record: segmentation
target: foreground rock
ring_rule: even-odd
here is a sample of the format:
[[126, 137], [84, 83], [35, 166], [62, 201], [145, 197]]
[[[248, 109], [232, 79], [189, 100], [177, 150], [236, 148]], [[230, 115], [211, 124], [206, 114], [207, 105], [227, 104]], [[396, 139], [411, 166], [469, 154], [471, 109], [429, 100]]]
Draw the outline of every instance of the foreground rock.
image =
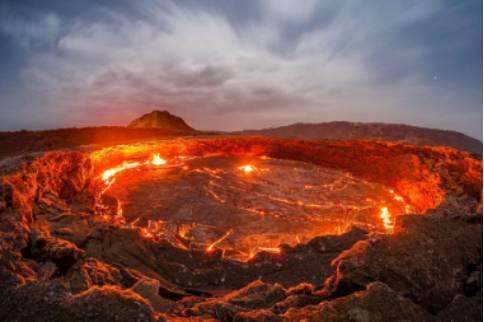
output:
[[382, 281], [396, 291], [424, 307], [430, 312], [436, 313], [449, 305], [457, 294], [469, 296], [475, 296], [480, 288], [469, 289], [466, 285], [467, 281], [475, 274], [479, 275], [478, 268], [482, 260], [481, 231], [482, 227], [481, 223], [472, 224], [463, 219], [446, 219], [430, 216], [425, 217], [409, 216], [402, 216], [400, 220], [400, 224], [394, 235], [374, 241], [370, 240], [358, 242], [350, 249], [342, 253], [333, 263], [336, 268], [336, 273], [333, 280], [328, 280], [332, 292], [345, 292], [349, 289], [357, 289], [362, 288], [372, 281]]
[[[297, 321], [305, 319], [313, 321], [390, 321], [395, 320], [428, 321], [448, 320], [461, 321], [460, 317], [470, 317], [467, 321], [472, 321], [482, 305], [482, 280], [474, 280], [475, 276], [482, 276], [482, 270], [477, 264], [482, 262], [481, 235], [482, 224], [469, 222], [465, 219], [446, 219], [438, 217], [407, 216], [402, 220], [395, 235], [375, 237], [363, 241], [359, 241], [333, 261], [334, 270], [329, 274], [324, 286], [319, 289], [302, 285], [293, 288], [285, 289], [277, 284], [264, 284], [260, 281], [252, 283], [244, 289], [227, 295], [221, 298], [207, 300], [194, 304], [190, 302], [183, 312], [188, 316], [202, 316], [223, 319], [228, 315], [235, 320], [248, 321], [257, 321], [263, 317], [276, 321], [281, 320]], [[475, 283], [475, 288], [469, 288], [469, 283]]]
[[374, 322], [395, 321], [432, 321], [433, 317], [421, 307], [420, 307], [407, 298], [396, 292], [385, 284], [378, 282], [374, 282], [367, 285], [366, 290], [355, 292], [350, 295], [330, 301], [325, 301], [320, 304], [303, 308], [290, 309], [282, 318], [292, 321], [297, 321], [305, 319], [316, 321], [370, 321]]

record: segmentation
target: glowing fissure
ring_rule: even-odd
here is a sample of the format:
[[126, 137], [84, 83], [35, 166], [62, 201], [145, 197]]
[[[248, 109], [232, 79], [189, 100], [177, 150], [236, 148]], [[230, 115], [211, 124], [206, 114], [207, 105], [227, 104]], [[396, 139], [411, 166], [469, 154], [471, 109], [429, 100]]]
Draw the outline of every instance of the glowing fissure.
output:
[[140, 166], [142, 164], [139, 162], [124, 162], [121, 165], [113, 168], [111, 168], [103, 172], [102, 176], [102, 180], [107, 184], [114, 182], [115, 176], [116, 175], [121, 172], [128, 169], [132, 169]]
[[278, 254], [282, 251], [281, 250], [279, 247], [258, 247], [259, 250], [264, 251], [269, 253]]
[[148, 160], [143, 163], [137, 161], [131, 162], [125, 161], [120, 165], [106, 170], [102, 173], [101, 177], [104, 182], [108, 186], [113, 183], [117, 174], [126, 170], [135, 168], [139, 167], [143, 165], [148, 165], [159, 166], [164, 165], [168, 162], [165, 159], [161, 158], [159, 154], [154, 154], [151, 159]]
[[[264, 252], [272, 254], [279, 254], [281, 253], [281, 249], [278, 247], [263, 247], [257, 246], [249, 251], [249, 253], [247, 256], [247, 260], [251, 260], [252, 259], [260, 252]], [[297, 242], [300, 243], [300, 241]]]
[[230, 230], [220, 238], [218, 239], [207, 247], [206, 250], [207, 252], [211, 252], [213, 251], [215, 246], [219, 244], [232, 234], [233, 230]]

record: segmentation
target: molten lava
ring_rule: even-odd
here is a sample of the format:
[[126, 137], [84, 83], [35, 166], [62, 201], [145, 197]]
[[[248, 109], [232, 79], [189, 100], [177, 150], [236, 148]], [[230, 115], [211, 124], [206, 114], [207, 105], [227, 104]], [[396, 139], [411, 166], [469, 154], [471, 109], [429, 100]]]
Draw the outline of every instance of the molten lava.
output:
[[135, 168], [141, 165], [139, 162], [124, 162], [121, 165], [113, 168], [111, 168], [103, 172], [102, 176], [102, 180], [107, 184], [112, 183], [116, 174], [125, 170]]
[[[308, 164], [260, 157], [260, 168], [248, 163], [237, 167], [238, 159], [217, 156], [197, 157], [172, 156], [169, 161], [161, 157], [159, 153], [154, 153], [146, 160], [126, 161], [120, 165], [106, 170], [100, 175], [105, 187], [102, 192], [110, 191], [118, 201], [117, 217], [124, 217], [116, 222], [130, 229], [137, 229], [143, 238], [155, 240], [163, 238], [184, 249], [195, 248], [210, 253], [217, 248], [222, 249], [225, 256], [242, 261], [249, 260], [259, 252], [277, 254], [281, 253], [280, 244], [294, 245], [304, 243], [317, 236], [344, 233], [353, 225], [360, 225], [369, 229], [383, 229], [387, 233], [392, 233], [394, 228], [394, 218], [389, 210], [389, 206], [399, 215], [410, 212], [411, 207], [394, 190], [355, 179], [349, 175]], [[247, 175], [257, 171], [258, 175], [248, 180], [237, 175], [237, 170]], [[119, 178], [113, 186], [117, 174], [136, 167], [141, 171], [131, 171]], [[123, 193], [119, 191], [136, 191], [136, 202]], [[164, 172], [152, 171], [154, 167], [160, 167], [170, 163]], [[227, 231], [217, 240], [212, 236], [220, 236], [220, 229]], [[379, 213], [379, 222], [374, 222], [374, 213]], [[104, 215], [106, 221], [114, 219]]]
[[167, 163], [167, 161], [165, 159], [161, 158], [159, 154], [154, 154], [151, 160], [151, 164], [157, 166], [163, 165]]
[[255, 166], [248, 164], [246, 165], [240, 166], [238, 169], [242, 171], [247, 174], [248, 174], [256, 170]]
[[392, 232], [394, 228], [394, 225], [391, 213], [387, 207], [382, 207], [380, 210], [380, 217], [386, 230], [389, 232]]
[[394, 200], [398, 201], [399, 202], [404, 202], [404, 198], [401, 196], [395, 193], [396, 192], [392, 189], [389, 189], [389, 193], [392, 195], [393, 195]]
[[232, 234], [232, 232], [234, 231], [230, 230], [228, 232], [211, 244], [206, 248], [206, 251], [209, 252], [213, 251], [215, 246], [219, 244]]
[[120, 165], [106, 170], [102, 173], [101, 177], [104, 182], [108, 185], [114, 183], [114, 177], [119, 173], [126, 170], [136, 168], [142, 166], [143, 164], [147, 165], [151, 165], [158, 166], [164, 165], [168, 162], [165, 159], [161, 158], [159, 154], [153, 154], [152, 159], [148, 160], [143, 163], [139, 162], [129, 162], [125, 161]]
[[262, 251], [270, 253], [277, 254], [281, 253], [281, 249], [278, 247], [259, 247], [258, 249]]
[[145, 227], [140, 229], [140, 231], [141, 235], [145, 238], [152, 239], [159, 237], [163, 234], [164, 230], [164, 222], [160, 220], [156, 221], [150, 220], [148, 220], [148, 225]]

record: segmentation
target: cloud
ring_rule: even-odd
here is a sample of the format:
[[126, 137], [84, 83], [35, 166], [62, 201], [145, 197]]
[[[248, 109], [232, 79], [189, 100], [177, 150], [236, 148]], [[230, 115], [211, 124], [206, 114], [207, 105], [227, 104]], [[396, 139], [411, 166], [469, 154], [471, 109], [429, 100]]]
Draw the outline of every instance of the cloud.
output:
[[[370, 121], [397, 121], [428, 124], [432, 126], [450, 123], [434, 121], [445, 111], [450, 111], [462, 98], [456, 93], [446, 92], [433, 83], [434, 72], [429, 76], [424, 69], [416, 68], [424, 64], [429, 48], [413, 44], [404, 37], [405, 29], [431, 18], [442, 9], [442, 3], [436, 0], [401, 2], [378, 1], [378, 5], [355, 1], [324, 3], [312, 0], [301, 3], [294, 1], [260, 1], [256, 5], [259, 14], [252, 19], [230, 19], [223, 11], [176, 2], [146, 1], [136, 9], [100, 7], [98, 17], [81, 16], [66, 22], [52, 13], [46, 13], [34, 23], [7, 22], [1, 24], [2, 31], [15, 36], [21, 41], [35, 42], [47, 39], [55, 44], [55, 48], [35, 52], [20, 71], [26, 94], [44, 98], [38, 107], [51, 122], [70, 125], [88, 125], [94, 122], [123, 124], [139, 114], [158, 107], [167, 108], [185, 118], [196, 128], [231, 130], [251, 128], [301, 121], [320, 121], [338, 119]], [[429, 115], [417, 120], [415, 115]]]
[[262, 2], [262, 6], [266, 12], [267, 15], [286, 23], [302, 23], [306, 21], [315, 13], [315, 9], [318, 3], [318, 0], [306, 0], [303, 2], [294, 1], [290, 0], [267, 0]]
[[36, 15], [34, 21], [23, 19], [17, 19], [10, 16], [4, 17], [2, 23], [0, 23], [0, 32], [15, 37], [18, 42], [23, 46], [27, 48], [33, 47], [40, 44], [53, 44], [60, 33], [61, 21], [59, 17], [55, 14], [50, 13], [48, 14]]

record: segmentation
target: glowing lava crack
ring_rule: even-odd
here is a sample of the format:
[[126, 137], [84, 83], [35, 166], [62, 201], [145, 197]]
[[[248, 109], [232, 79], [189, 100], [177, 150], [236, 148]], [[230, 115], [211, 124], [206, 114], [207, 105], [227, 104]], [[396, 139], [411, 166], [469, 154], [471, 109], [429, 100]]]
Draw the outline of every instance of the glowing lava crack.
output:
[[117, 174], [123, 171], [139, 167], [143, 165], [149, 165], [160, 166], [166, 164], [166, 160], [162, 159], [159, 154], [154, 154], [150, 161], [149, 159], [143, 163], [137, 162], [124, 162], [120, 165], [116, 167], [105, 170], [102, 174], [102, 180], [108, 185], [113, 183]]

